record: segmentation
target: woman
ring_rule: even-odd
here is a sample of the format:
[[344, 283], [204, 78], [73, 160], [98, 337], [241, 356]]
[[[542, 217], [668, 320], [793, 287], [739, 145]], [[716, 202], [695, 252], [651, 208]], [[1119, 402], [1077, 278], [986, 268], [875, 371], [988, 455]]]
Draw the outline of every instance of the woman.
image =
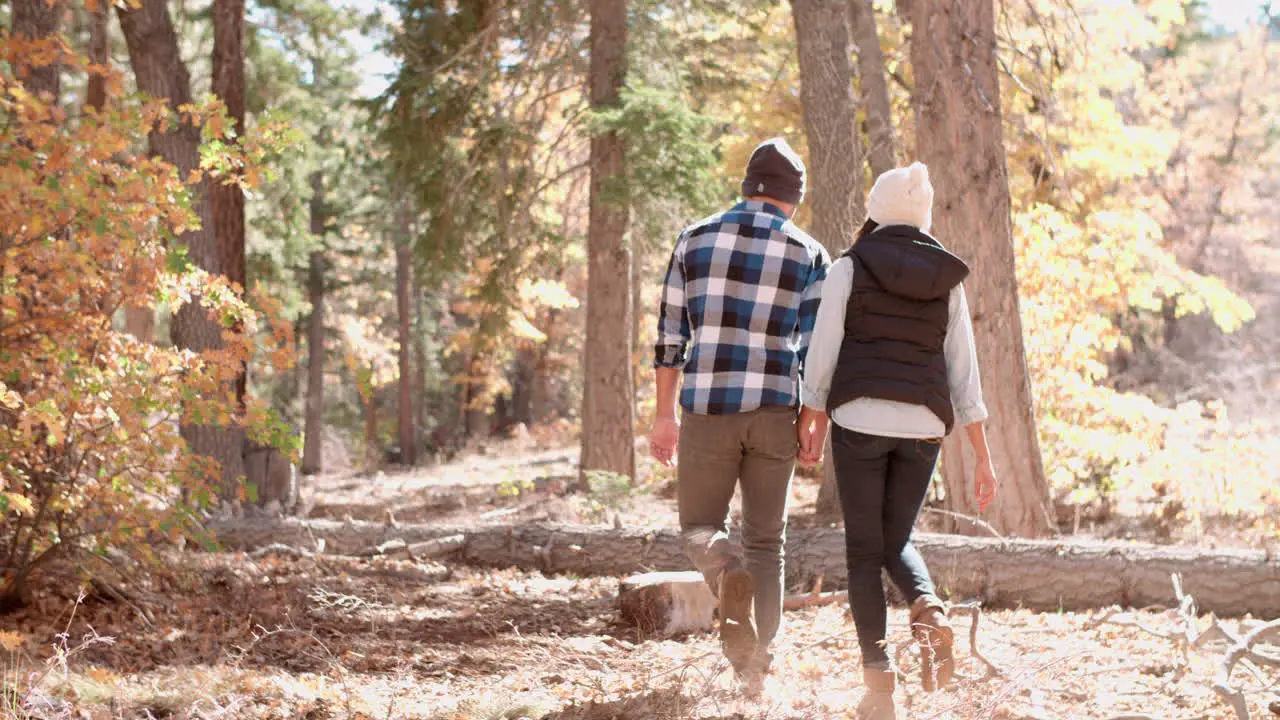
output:
[[830, 413], [834, 466], [845, 523], [850, 604], [860, 644], [867, 693], [859, 707], [860, 717], [885, 720], [896, 718], [893, 700], [896, 677], [885, 649], [887, 605], [881, 579], [882, 566], [909, 602], [912, 633], [920, 645], [925, 688], [930, 690], [953, 679], [953, 633], [921, 555], [909, 540], [929, 487], [943, 438], [956, 423], [964, 427], [977, 455], [977, 497], [982, 510], [993, 500], [996, 484], [982, 422], [988, 416], [982, 398], [971, 323], [962, 284], [970, 269], [930, 235], [933, 192], [926, 167], [919, 162], [881, 174], [868, 197], [868, 218], [850, 249], [829, 269], [806, 362], [802, 392], [805, 407], [801, 419], [801, 461], [812, 463], [819, 459]]

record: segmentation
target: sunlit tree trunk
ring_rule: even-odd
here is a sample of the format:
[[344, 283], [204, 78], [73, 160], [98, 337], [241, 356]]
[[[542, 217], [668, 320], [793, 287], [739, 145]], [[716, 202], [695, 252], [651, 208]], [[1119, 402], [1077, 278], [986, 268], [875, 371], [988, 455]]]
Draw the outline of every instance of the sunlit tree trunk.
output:
[[[916, 80], [914, 99], [919, 157], [929, 165], [936, 194], [934, 219], [937, 236], [975, 269], [966, 284], [990, 417], [987, 426], [993, 461], [1003, 486], [986, 519], [1000, 532], [1025, 537], [1043, 535], [1052, 530], [1051, 497], [1040, 454], [1017, 295], [1008, 176], [1002, 130], [1000, 90], [996, 66], [992, 0], [912, 0], [911, 5], [912, 40], [911, 55]], [[969, 469], [972, 465], [971, 450], [956, 432], [944, 443], [943, 462], [947, 509], [968, 515], [978, 515]]]
[[[589, 209], [587, 325], [584, 352], [584, 406], [582, 416], [582, 472], [605, 471], [635, 477], [633, 385], [631, 362], [632, 302], [631, 285], [631, 252], [625, 237], [630, 215], [624, 199], [608, 195], [608, 188], [625, 173], [625, 148], [617, 134], [607, 133], [591, 137], [591, 183]], [[592, 107], [599, 109], [616, 105], [626, 75], [627, 11], [625, 0], [590, 0], [590, 98]]]
[[[848, 248], [864, 214], [863, 186], [864, 166], [856, 131], [856, 108], [853, 92], [853, 69], [851, 64], [847, 4], [837, 0], [791, 0], [797, 41], [801, 79], [801, 102], [808, 149], [809, 195], [812, 206], [812, 234], [835, 257]], [[838, 498], [828, 442], [823, 480], [815, 511], [823, 517], [838, 514]]]
[[[122, 4], [116, 6], [139, 90], [153, 97], [165, 99], [175, 114], [181, 106], [192, 102], [189, 73], [181, 57], [177, 36], [165, 0], [140, 0], [137, 6]], [[237, 497], [239, 480], [243, 475], [244, 433], [239, 428], [209, 425], [183, 425], [180, 432], [194, 453], [214, 459], [221, 465], [223, 497]], [[191, 187], [191, 205], [200, 222], [200, 228], [186, 231], [178, 240], [188, 248], [188, 256], [196, 266], [215, 274], [228, 274], [214, 232], [214, 218], [207, 179]], [[199, 166], [200, 129], [190, 122], [180, 121], [169, 126], [167, 130], [154, 130], [148, 135], [151, 152], [174, 166], [180, 177], [186, 177]], [[171, 322], [171, 338], [176, 346], [198, 352], [222, 347], [222, 327], [193, 301], [180, 308]]]

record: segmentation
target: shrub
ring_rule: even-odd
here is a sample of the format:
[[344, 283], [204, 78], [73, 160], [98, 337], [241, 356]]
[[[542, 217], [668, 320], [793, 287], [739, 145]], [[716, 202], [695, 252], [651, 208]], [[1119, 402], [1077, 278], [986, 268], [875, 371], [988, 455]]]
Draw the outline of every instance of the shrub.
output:
[[[0, 612], [23, 604], [38, 573], [56, 560], [72, 560], [85, 572], [118, 558], [150, 559], [152, 541], [199, 536], [199, 510], [214, 501], [215, 464], [189, 453], [178, 431], [179, 422], [245, 423], [256, 438], [279, 433], [279, 427], [259, 405], [242, 410], [229, 388], [264, 318], [246, 305], [240, 288], [192, 267], [173, 240], [198, 221], [190, 207], [187, 183], [171, 166], [138, 152], [148, 131], [175, 120], [164, 103], [122, 99], [120, 76], [108, 74], [112, 101], [100, 111], [87, 107], [78, 118], [29, 94], [14, 76], [11, 63], [0, 65], [0, 287]], [[224, 327], [224, 347], [199, 353], [140, 342], [112, 327], [121, 307], [166, 304], [173, 309], [195, 297]], [[246, 166], [242, 147], [235, 158], [210, 152], [205, 158], [209, 167]], [[89, 71], [82, 58], [60, 57], [66, 71]], [[197, 121], [219, 117], [217, 109], [188, 110]], [[9, 38], [0, 35], [0, 57], [13, 58]], [[205, 123], [206, 139], [215, 140], [221, 123]]]

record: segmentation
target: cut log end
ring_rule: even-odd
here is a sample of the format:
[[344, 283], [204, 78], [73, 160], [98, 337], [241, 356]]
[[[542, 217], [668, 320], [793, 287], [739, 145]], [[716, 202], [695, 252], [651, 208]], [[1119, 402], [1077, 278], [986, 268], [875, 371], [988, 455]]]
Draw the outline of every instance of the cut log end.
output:
[[618, 598], [619, 613], [623, 621], [649, 634], [668, 636], [684, 632], [697, 632], [711, 630], [718, 602], [700, 573], [693, 571], [679, 572], [655, 572], [632, 576], [622, 581]]

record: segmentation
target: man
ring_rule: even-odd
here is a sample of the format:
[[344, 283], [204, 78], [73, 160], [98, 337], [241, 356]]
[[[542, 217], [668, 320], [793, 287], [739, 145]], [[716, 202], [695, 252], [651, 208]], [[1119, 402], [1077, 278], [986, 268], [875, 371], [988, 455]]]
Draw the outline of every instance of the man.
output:
[[[656, 347], [657, 418], [650, 439], [651, 454], [666, 466], [677, 456], [678, 509], [686, 553], [718, 597], [722, 648], [736, 671], [750, 683], [766, 673], [771, 659], [768, 649], [780, 626], [783, 592], [783, 551], [788, 493], [799, 447], [808, 447], [813, 423], [825, 434], [825, 415], [803, 418], [797, 429], [798, 377], [820, 301], [820, 287], [830, 261], [823, 247], [790, 221], [805, 192], [805, 166], [784, 139], [774, 138], [754, 149], [741, 186], [745, 201], [686, 229], [679, 236], [668, 267], [659, 318], [659, 341]], [[727, 524], [731, 498], [738, 484], [742, 487], [743, 550], [730, 544]], [[683, 413], [683, 425], [676, 415], [677, 393]], [[800, 460], [810, 464], [818, 459], [807, 454]]]

